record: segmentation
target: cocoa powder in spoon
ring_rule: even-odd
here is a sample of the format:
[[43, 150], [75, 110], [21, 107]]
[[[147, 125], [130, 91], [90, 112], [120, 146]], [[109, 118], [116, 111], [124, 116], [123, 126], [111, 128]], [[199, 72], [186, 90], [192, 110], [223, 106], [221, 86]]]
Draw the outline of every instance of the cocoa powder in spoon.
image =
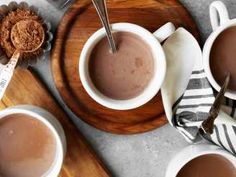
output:
[[37, 50], [41, 45], [44, 40], [44, 30], [41, 25], [41, 24], [34, 20], [21, 20], [14, 25], [11, 31], [11, 40], [15, 48], [19, 50], [21, 52], [32, 52]]

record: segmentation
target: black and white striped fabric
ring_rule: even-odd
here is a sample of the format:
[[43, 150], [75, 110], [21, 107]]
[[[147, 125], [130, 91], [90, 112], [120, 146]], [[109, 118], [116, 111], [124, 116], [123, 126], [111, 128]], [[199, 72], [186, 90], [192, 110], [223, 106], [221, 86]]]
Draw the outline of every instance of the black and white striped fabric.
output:
[[[207, 79], [206, 74], [204, 71], [202, 63], [201, 50], [193, 36], [181, 27], [166, 41], [163, 47], [167, 56], [167, 75], [162, 88], [162, 96], [167, 117], [171, 124], [190, 142], [197, 142], [200, 138], [198, 132], [198, 130], [203, 120], [205, 120], [208, 116], [209, 111], [215, 99], [213, 90]], [[210, 137], [208, 136], [207, 140], [218, 145], [236, 155], [236, 115], [235, 110], [236, 106], [236, 102], [232, 100], [226, 99], [224, 105], [223, 105], [219, 115], [215, 121], [214, 132]], [[174, 85], [170, 82], [175, 82], [175, 85]], [[183, 73], [185, 74], [178, 74], [178, 72]]]

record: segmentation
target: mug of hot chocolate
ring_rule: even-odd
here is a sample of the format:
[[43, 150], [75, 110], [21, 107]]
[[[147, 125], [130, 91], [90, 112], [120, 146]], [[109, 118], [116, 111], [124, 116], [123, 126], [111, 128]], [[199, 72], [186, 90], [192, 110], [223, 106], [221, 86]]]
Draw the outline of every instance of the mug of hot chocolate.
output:
[[111, 29], [113, 30], [113, 35], [117, 50], [115, 53], [110, 52], [105, 30], [104, 28], [100, 29], [89, 38], [85, 44], [82, 50], [79, 61], [79, 73], [82, 84], [85, 89], [90, 96], [92, 98], [97, 102], [102, 105], [109, 108], [119, 110], [126, 110], [136, 108], [143, 105], [153, 98], [156, 95], [160, 88], [164, 79], [166, 71], [166, 61], [165, 54], [160, 43], [170, 36], [175, 30], [175, 28], [173, 24], [169, 22], [152, 34], [147, 30], [140, 26], [129, 23], [116, 23], [111, 25]]
[[41, 108], [29, 105], [21, 105], [19, 106], [11, 107], [4, 110], [0, 111], [0, 167], [0, 176], [17, 177], [30, 177], [34, 176], [53, 177], [58, 176], [61, 169], [66, 149], [66, 141], [64, 132], [62, 127], [56, 118], [52, 114]]
[[166, 170], [166, 177], [235, 177], [236, 175], [236, 159], [233, 155], [217, 146], [208, 144], [195, 144], [197, 145], [192, 145], [184, 149], [173, 158], [169, 164]]
[[203, 51], [203, 59], [204, 69], [207, 75], [207, 77], [212, 86], [218, 91], [219, 91], [225, 79], [227, 74], [230, 73], [230, 81], [227, 92], [225, 94], [226, 97], [236, 100], [236, 19], [229, 19], [228, 11], [225, 5], [220, 1], [214, 1], [210, 6], [210, 18], [211, 24], [213, 31], [212, 33], [206, 41]]

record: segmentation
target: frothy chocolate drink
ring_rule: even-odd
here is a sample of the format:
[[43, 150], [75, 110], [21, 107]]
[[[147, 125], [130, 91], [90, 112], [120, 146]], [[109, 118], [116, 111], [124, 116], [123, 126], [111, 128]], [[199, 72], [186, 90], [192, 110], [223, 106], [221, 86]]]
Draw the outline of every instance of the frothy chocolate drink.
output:
[[228, 28], [222, 32], [221, 33], [216, 39], [213, 44], [210, 55], [210, 66], [212, 74], [214, 78], [219, 85], [223, 85], [225, 79], [228, 72], [230, 72], [230, 80], [228, 88], [233, 91], [236, 91], [236, 26], [235, 26]]
[[236, 169], [232, 163], [227, 159], [224, 157], [220, 155], [214, 154], [209, 154], [207, 155], [203, 155], [196, 158], [187, 163], [179, 172], [177, 176], [178, 177], [235, 177], [236, 175]]
[[55, 158], [56, 150], [56, 142], [54, 137], [51, 131], [40, 121], [28, 115], [24, 114], [13, 114], [0, 119], [0, 177], [39, 177], [43, 175], [49, 169], [53, 162]]
[[126, 32], [115, 32], [114, 37], [115, 41], [118, 48], [117, 52], [113, 54], [109, 51], [109, 47], [108, 42], [106, 37], [99, 41], [92, 51], [89, 62], [89, 71], [91, 79], [95, 86], [100, 92], [109, 97], [114, 99], [123, 100], [133, 98], [137, 96], [142, 93], [149, 83], [152, 78], [154, 71], [154, 63], [152, 53], [150, 47], [138, 36], [132, 33]]

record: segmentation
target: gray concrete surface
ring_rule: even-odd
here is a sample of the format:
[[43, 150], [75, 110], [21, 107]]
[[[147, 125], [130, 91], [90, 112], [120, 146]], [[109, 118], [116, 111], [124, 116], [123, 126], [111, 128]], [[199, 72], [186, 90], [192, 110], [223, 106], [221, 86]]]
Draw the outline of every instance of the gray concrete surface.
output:
[[[73, 115], [63, 102], [55, 88], [52, 77], [50, 67], [50, 60], [48, 56], [47, 60], [39, 62], [36, 67], [39, 73], [53, 93], [68, 113], [80, 131], [82, 131], [96, 151], [101, 157], [107, 166], [115, 177], [164, 177], [166, 167], [171, 158], [183, 148], [188, 145], [180, 134], [173, 128], [168, 125], [166, 125], [160, 128], [150, 132], [142, 134], [127, 136], [115, 135], [103, 132], [88, 125]], [[196, 21], [201, 33], [203, 42], [211, 32], [211, 30], [209, 22], [208, 7], [212, 0], [180, 0], [188, 9]], [[39, 7], [43, 14], [52, 24], [54, 30], [60, 19], [63, 14], [63, 11], [59, 11], [49, 4], [48, 4], [46, 0], [25, 0], [29, 3]], [[236, 17], [236, 0], [224, 0], [229, 10], [231, 17]], [[0, 4], [8, 4], [11, 0], [1, 0]]]

